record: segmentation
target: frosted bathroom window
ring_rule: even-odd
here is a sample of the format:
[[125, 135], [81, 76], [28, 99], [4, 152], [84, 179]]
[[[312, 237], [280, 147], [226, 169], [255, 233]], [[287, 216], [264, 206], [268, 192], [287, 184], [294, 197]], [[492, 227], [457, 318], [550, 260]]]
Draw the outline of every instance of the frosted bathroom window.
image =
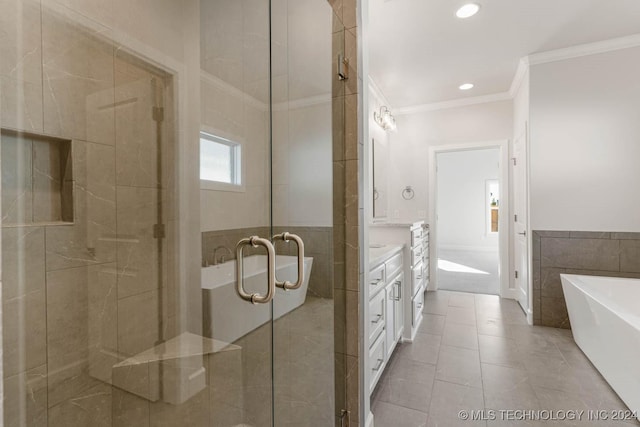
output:
[[200, 132], [200, 176], [202, 188], [221, 189], [215, 184], [220, 184], [238, 187], [242, 185], [241, 165], [242, 161], [241, 144], [204, 132]]

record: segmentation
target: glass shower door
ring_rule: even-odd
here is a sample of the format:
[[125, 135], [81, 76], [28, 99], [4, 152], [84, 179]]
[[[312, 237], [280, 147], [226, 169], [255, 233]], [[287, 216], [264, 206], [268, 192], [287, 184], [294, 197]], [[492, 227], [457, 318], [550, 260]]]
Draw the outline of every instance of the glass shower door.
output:
[[278, 257], [278, 279], [294, 282], [302, 275], [301, 288], [277, 293], [273, 301], [274, 426], [327, 426], [340, 425], [336, 418], [334, 367], [336, 358], [334, 352], [333, 165], [333, 130], [342, 125], [341, 117], [333, 112], [333, 83], [337, 76], [333, 52], [334, 44], [341, 41], [341, 33], [333, 34], [333, 9], [327, 0], [272, 1], [272, 92], [273, 166], [272, 175], [273, 225], [275, 233], [290, 232], [300, 237], [304, 243], [303, 272], [299, 273], [295, 268], [300, 247], [294, 242], [275, 241]]
[[258, 0], [0, 0], [0, 116], [2, 335], [2, 416], [5, 426], [329, 426], [335, 424], [332, 169], [333, 139], [344, 124], [335, 100], [335, 48], [343, 44], [327, 0], [282, 1]]

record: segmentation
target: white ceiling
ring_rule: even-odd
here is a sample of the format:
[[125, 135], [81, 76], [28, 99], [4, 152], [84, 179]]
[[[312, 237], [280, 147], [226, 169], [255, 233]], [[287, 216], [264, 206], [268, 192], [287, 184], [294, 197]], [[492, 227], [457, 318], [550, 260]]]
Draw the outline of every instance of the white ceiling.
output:
[[[640, 33], [640, 0], [477, 0], [481, 7], [478, 15], [462, 21], [455, 16], [456, 9], [469, 1], [458, 0], [370, 0], [369, 47], [371, 76], [394, 108], [441, 102], [455, 99], [507, 92], [513, 79], [520, 58], [535, 53]], [[470, 81], [476, 86], [468, 91], [459, 91], [458, 85]]]

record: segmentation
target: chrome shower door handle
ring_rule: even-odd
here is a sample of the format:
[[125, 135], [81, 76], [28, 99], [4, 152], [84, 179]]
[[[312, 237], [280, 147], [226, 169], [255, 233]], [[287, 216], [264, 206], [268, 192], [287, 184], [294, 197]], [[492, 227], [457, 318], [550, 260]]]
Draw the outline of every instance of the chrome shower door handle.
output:
[[[275, 250], [273, 245], [269, 240], [255, 236], [240, 240], [236, 246], [236, 289], [238, 294], [241, 298], [254, 304], [263, 304], [271, 301], [275, 293], [275, 285], [276, 281], [275, 274]], [[243, 249], [247, 246], [257, 247], [261, 246], [265, 247], [267, 251], [267, 282], [268, 286], [267, 293], [263, 295], [258, 293], [247, 293], [244, 288], [243, 267]]]
[[273, 240], [281, 240], [285, 242], [294, 241], [296, 244], [298, 249], [297, 256], [297, 281], [293, 283], [289, 281], [278, 281], [276, 278], [276, 286], [286, 290], [294, 290], [300, 288], [303, 283], [305, 273], [304, 268], [304, 244], [302, 239], [297, 235], [286, 232], [273, 236]]

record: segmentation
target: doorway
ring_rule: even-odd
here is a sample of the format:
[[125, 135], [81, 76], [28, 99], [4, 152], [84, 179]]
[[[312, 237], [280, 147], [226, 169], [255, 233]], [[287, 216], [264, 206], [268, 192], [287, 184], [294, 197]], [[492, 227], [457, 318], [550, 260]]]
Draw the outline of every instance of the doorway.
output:
[[433, 241], [432, 278], [435, 289], [506, 296], [509, 292], [507, 276], [502, 273], [508, 271], [508, 232], [508, 198], [506, 170], [502, 167], [506, 162], [507, 141], [467, 144], [455, 146], [438, 146], [430, 148], [431, 174], [431, 215], [433, 227]]

